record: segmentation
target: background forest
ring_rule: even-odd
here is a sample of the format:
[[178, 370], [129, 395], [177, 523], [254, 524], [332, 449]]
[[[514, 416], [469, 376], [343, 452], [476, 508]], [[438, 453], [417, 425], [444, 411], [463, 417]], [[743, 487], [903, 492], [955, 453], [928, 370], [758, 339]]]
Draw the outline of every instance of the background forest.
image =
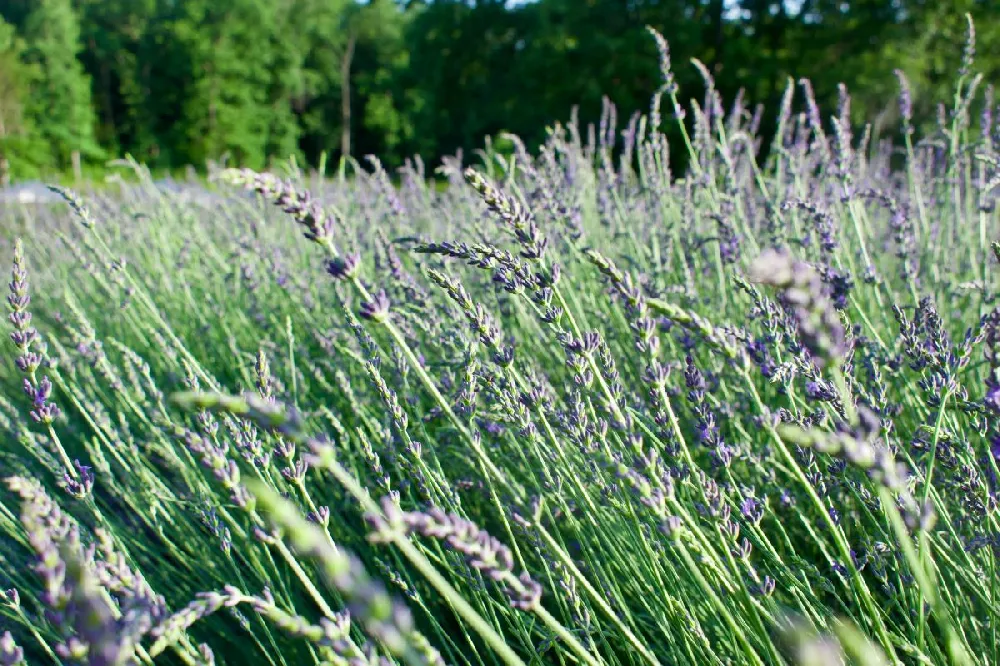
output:
[[1000, 71], [1000, 4], [990, 0], [551, 0], [505, 2], [501, 0], [357, 1], [353, 0], [0, 0], [0, 178], [7, 181], [69, 172], [78, 156], [86, 170], [128, 153], [155, 170], [177, 169], [224, 157], [230, 164], [258, 168], [293, 155], [302, 163], [336, 162], [342, 154], [376, 155], [390, 167], [417, 153], [433, 165], [441, 156], [482, 146], [483, 139], [510, 130], [537, 146], [551, 122], [567, 118], [576, 104], [583, 122], [597, 119], [606, 94], [624, 117], [645, 107], [658, 84], [655, 49], [643, 27], [653, 25], [670, 41], [683, 100], [702, 96], [698, 71], [687, 62], [695, 56], [710, 68], [724, 100], [731, 103], [743, 89], [748, 106], [763, 105], [762, 133], [766, 136], [788, 77], [809, 77], [824, 109], [836, 100], [838, 82], [850, 82], [855, 119], [871, 119], [874, 132], [897, 125], [894, 69], [901, 68], [913, 86], [916, 118], [933, 124], [937, 112], [929, 100], [947, 99], [959, 61], [967, 11], [975, 20], [982, 48], [976, 59], [988, 82]]

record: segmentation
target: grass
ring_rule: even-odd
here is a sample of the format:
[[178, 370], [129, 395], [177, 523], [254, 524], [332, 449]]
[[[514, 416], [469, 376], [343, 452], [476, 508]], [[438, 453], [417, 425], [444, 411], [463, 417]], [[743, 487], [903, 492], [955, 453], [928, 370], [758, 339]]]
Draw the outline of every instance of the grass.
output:
[[[920, 139], [911, 133], [904, 94], [899, 145], [852, 134], [847, 94], [830, 122], [823, 122], [807, 86], [790, 83], [768, 159], [760, 163], [759, 129], [744, 108], [724, 113], [706, 69], [707, 101], [682, 114], [665, 44], [657, 35], [665, 83], [648, 113], [617, 129], [606, 114], [599, 127], [556, 126], [539, 154], [530, 155], [514, 137], [512, 157], [492, 156], [475, 168], [447, 161], [444, 190], [411, 167], [394, 183], [376, 161], [329, 180], [291, 169], [281, 176], [225, 168], [191, 191], [163, 191], [140, 166], [135, 180], [87, 192], [59, 189], [70, 206], [6, 209], [4, 259], [11, 266], [9, 344], [0, 369], [0, 468], [5, 481], [0, 495], [0, 656], [2, 663], [500, 664], [998, 664], [997, 484], [1000, 449], [1000, 313], [994, 304], [997, 159], [991, 117], [971, 123], [983, 97], [969, 61], [938, 133]], [[661, 103], [671, 106], [693, 165], [684, 178], [672, 173], [660, 124]]]

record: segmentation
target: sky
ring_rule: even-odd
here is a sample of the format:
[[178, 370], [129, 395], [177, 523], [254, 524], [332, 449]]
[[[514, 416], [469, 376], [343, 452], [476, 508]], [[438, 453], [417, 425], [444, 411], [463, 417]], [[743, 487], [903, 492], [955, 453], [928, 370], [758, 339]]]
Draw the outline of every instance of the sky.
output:
[[[796, 14], [803, 4], [804, 0], [784, 0], [784, 3], [790, 14]], [[508, 7], [516, 7], [534, 3], [538, 0], [507, 0]], [[725, 4], [729, 6], [731, 19], [738, 16], [733, 12], [736, 10], [738, 0], [725, 0]]]

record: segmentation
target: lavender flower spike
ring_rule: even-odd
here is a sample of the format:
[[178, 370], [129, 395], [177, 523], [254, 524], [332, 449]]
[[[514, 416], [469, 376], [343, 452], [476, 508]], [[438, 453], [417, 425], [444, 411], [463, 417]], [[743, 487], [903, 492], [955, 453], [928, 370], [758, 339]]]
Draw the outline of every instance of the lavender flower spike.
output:
[[899, 110], [903, 123], [904, 131], [908, 134], [913, 134], [912, 121], [912, 98], [911, 89], [907, 78], [902, 70], [896, 69], [894, 73], [899, 83]]
[[[28, 308], [30, 303], [29, 286], [22, 241], [18, 238], [15, 242], [11, 278], [7, 300], [10, 311], [8, 318], [14, 329], [10, 337], [18, 353], [14, 363], [24, 375], [23, 388], [25, 394], [31, 399], [33, 406], [30, 415], [34, 421], [44, 425], [50, 425], [60, 414], [60, 409], [49, 400], [53, 386], [47, 376], [38, 377], [37, 371], [44, 361], [44, 351], [36, 329], [30, 325], [32, 318]], [[40, 348], [40, 351], [34, 351], [33, 346]]]
[[69, 595], [67, 613], [78, 639], [87, 644], [87, 663], [93, 666], [124, 666], [132, 662], [137, 644], [136, 630], [124, 631], [115, 618], [111, 607], [102, 594], [101, 587], [86, 559], [85, 551], [80, 541], [78, 530], [70, 530], [67, 540], [60, 546], [60, 554], [66, 568], [66, 579]]
[[811, 354], [815, 363], [820, 367], [840, 364], [846, 352], [846, 335], [836, 310], [824, 290], [821, 276], [806, 262], [795, 260], [787, 254], [771, 249], [761, 254], [750, 267], [748, 276], [751, 282], [769, 284], [781, 290], [784, 303], [789, 307], [798, 326], [802, 342]]
[[426, 537], [441, 540], [450, 548], [464, 557], [468, 565], [490, 579], [499, 583], [515, 608], [530, 611], [539, 605], [542, 592], [542, 587], [525, 572], [518, 575], [513, 574], [514, 560], [512, 551], [500, 541], [483, 531], [474, 523], [454, 513], [449, 514], [434, 506], [423, 512], [412, 512], [402, 511], [391, 497], [384, 497], [380, 503], [386, 519], [369, 514], [366, 518], [375, 529], [369, 536], [369, 541], [380, 542], [390, 541], [393, 532], [416, 533]]
[[268, 173], [258, 173], [249, 169], [227, 169], [222, 175], [223, 179], [233, 184], [255, 191], [294, 217], [297, 222], [305, 228], [305, 237], [313, 242], [324, 244], [332, 241], [335, 217], [324, 210], [320, 203], [307, 190], [297, 190], [295, 184]]

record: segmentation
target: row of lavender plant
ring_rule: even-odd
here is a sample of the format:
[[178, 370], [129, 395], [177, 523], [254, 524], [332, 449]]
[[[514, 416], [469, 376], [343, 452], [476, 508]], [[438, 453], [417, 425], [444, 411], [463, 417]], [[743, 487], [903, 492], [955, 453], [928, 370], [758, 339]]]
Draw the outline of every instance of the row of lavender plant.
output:
[[[654, 32], [664, 81], [649, 110], [620, 123], [609, 101], [598, 125], [556, 124], [535, 155], [514, 136], [511, 156], [484, 150], [473, 168], [457, 156], [440, 167], [450, 186], [436, 189], [419, 159], [400, 170], [398, 185], [373, 157], [330, 180], [289, 167], [274, 174], [215, 168], [211, 186], [163, 190], [135, 163], [133, 182], [85, 195], [60, 189], [70, 208], [8, 210], [5, 224], [24, 239], [8, 246], [10, 337], [0, 396], [0, 564], [0, 663], [507, 664], [665, 664], [999, 664], [997, 465], [1000, 454], [1000, 316], [994, 302], [995, 188], [1000, 182], [992, 89], [975, 74], [972, 22], [953, 101], [940, 109], [937, 131], [919, 140], [911, 128], [910, 91], [901, 73], [899, 142], [852, 123], [847, 87], [832, 118], [824, 120], [807, 81], [789, 81], [766, 162], [760, 162], [763, 111], [737, 99], [727, 111], [704, 65], [705, 99], [682, 105], [664, 39]], [[685, 174], [672, 173], [667, 130], [681, 132], [690, 166]]]

